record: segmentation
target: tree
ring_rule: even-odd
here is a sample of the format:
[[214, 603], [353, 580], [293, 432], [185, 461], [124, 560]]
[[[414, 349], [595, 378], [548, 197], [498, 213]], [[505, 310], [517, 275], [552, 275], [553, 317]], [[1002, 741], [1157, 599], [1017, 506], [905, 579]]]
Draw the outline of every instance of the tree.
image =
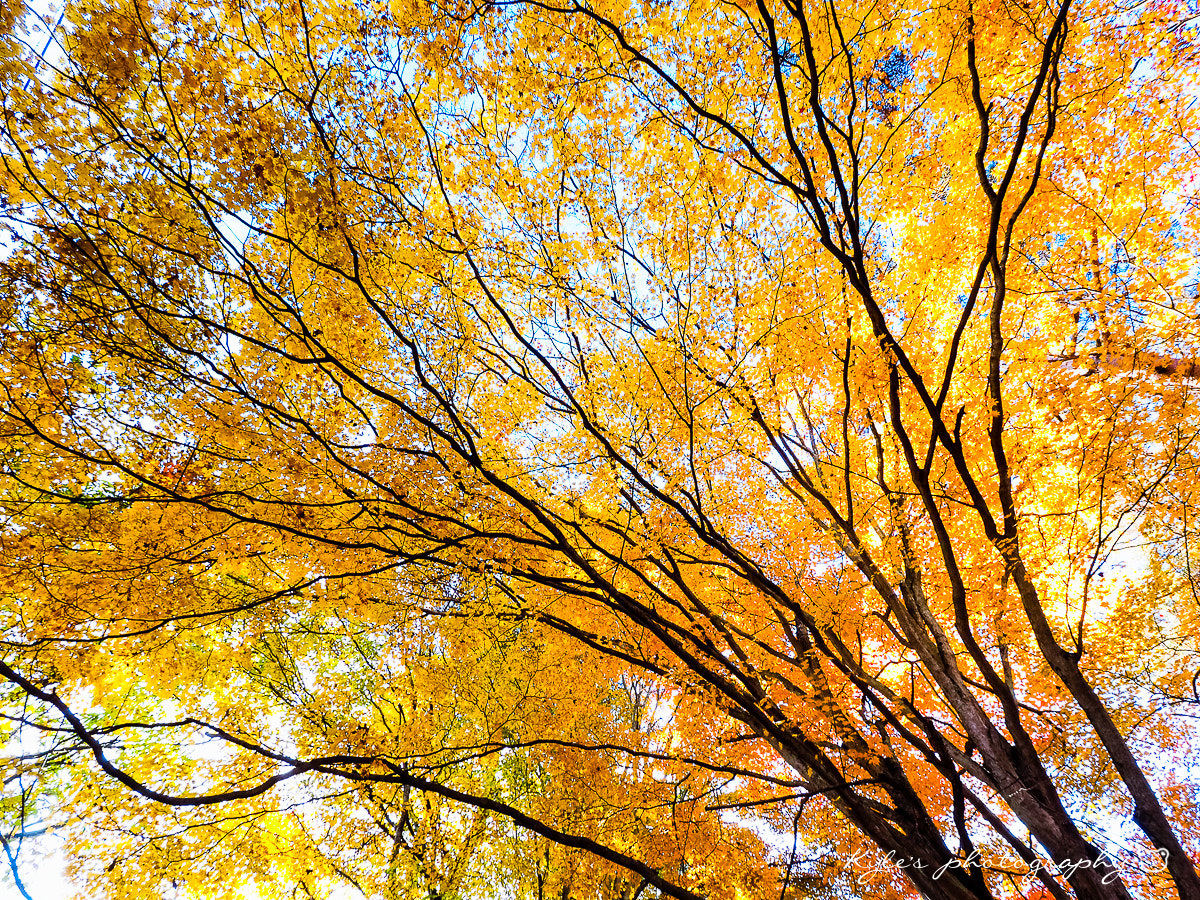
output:
[[1195, 343], [1195, 12], [1184, 3], [991, 2], [483, 2], [343, 4], [86, 0], [68, 6], [54, 52], [27, 45], [19, 9], [4, 23], [3, 502], [3, 674], [9, 735], [4, 833], [11, 860], [25, 835], [45, 826], [66, 837], [78, 878], [112, 896], [324, 896], [341, 884], [374, 898], [886, 896], [1200, 899], [1194, 769], [1197, 652]]

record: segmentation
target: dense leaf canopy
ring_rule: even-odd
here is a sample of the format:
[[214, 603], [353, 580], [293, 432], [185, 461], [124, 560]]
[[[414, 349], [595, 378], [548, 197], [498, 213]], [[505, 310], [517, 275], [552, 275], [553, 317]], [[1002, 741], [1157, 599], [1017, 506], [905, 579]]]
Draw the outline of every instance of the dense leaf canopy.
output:
[[0, 13], [0, 216], [0, 673], [5, 742], [0, 832], [18, 890], [48, 831], [88, 897], [365, 897], [395, 900], [753, 900], [829, 897], [1200, 899], [1197, 734], [1200, 614], [1197, 232], [1197, 10], [1191, 0], [520, 0], [71, 0], [49, 46], [19, 3]]

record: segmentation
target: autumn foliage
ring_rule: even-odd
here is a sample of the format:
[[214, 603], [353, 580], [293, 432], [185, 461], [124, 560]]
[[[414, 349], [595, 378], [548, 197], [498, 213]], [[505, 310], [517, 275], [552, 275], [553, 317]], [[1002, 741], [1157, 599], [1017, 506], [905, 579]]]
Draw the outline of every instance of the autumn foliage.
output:
[[0, 702], [5, 742], [0, 832], [17, 890], [49, 834], [85, 896], [573, 900], [897, 898], [1200, 898], [1197, 774], [1200, 475], [1196, 7], [1188, 2], [809, 0], [354, 0], [74, 0], [44, 53], [29, 9], [0, 12], [0, 381]]

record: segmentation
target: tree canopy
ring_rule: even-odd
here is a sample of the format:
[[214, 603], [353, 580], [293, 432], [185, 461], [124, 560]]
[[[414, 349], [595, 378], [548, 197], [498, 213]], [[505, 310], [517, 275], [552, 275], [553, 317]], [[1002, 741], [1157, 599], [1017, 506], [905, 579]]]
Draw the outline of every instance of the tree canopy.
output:
[[7, 230], [0, 261], [0, 703], [5, 741], [0, 833], [18, 890], [39, 833], [53, 834], [88, 896], [430, 900], [797, 900], [809, 897], [1200, 899], [1198, 469], [1197, 9], [1191, 0], [352, 0], [71, 0], [48, 46], [19, 2], [0, 13], [0, 212]]

